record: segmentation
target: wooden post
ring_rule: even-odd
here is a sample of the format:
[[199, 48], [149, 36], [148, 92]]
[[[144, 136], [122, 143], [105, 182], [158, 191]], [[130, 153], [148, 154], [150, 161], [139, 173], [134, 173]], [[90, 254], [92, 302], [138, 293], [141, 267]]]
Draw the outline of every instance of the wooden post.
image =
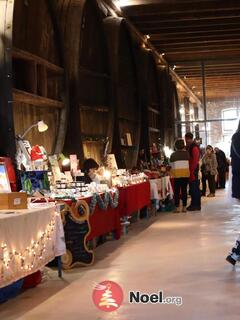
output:
[[16, 150], [15, 137], [13, 116], [12, 81], [12, 58], [11, 54], [12, 42], [12, 28], [14, 0], [1, 0], [0, 3], [0, 84], [0, 128], [0, 154], [2, 155], [11, 157], [14, 161]]
[[204, 62], [201, 63], [202, 79], [202, 84], [203, 100], [204, 117], [205, 136], [205, 144], [207, 147], [208, 142], [207, 127], [207, 118], [206, 101], [206, 89], [205, 72], [205, 66]]

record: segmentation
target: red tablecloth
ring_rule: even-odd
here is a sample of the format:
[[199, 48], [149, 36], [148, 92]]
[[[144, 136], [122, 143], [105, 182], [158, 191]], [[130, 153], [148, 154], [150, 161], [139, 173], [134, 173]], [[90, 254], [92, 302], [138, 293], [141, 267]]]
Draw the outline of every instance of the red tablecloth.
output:
[[133, 185], [126, 187], [119, 188], [119, 206], [120, 216], [128, 216], [137, 211], [150, 204], [150, 185], [149, 181], [141, 183], [134, 185]]
[[[87, 240], [90, 240], [94, 238], [109, 233], [107, 232], [115, 231], [115, 239], [119, 239], [121, 235], [121, 227], [119, 209], [119, 205], [117, 208], [113, 209], [109, 206], [107, 210], [103, 210], [99, 208], [98, 204], [97, 204], [94, 211], [92, 215], [90, 215], [89, 220], [91, 231], [88, 237], [87, 236]], [[74, 203], [70, 200], [63, 200], [70, 206], [74, 206]], [[84, 198], [83, 200], [85, 200], [90, 205], [91, 197], [88, 198]]]

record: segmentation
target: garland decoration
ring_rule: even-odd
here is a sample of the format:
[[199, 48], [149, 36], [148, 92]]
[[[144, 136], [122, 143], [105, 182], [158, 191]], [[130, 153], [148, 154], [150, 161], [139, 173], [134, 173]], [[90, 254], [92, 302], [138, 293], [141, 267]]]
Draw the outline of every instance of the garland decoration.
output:
[[109, 192], [105, 192], [103, 198], [98, 193], [94, 193], [90, 202], [89, 206], [90, 210], [90, 214], [93, 214], [97, 203], [101, 210], [107, 210], [107, 209], [110, 204], [110, 207], [114, 209], [115, 208], [118, 206], [119, 200], [119, 192], [116, 188], [116, 190], [113, 195]]

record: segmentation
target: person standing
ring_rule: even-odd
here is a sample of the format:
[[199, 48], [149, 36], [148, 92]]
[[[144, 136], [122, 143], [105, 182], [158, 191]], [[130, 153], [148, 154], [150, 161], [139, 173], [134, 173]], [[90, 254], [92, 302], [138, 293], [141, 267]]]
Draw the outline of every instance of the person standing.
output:
[[217, 147], [215, 149], [214, 148], [216, 156], [218, 165], [217, 171], [218, 169], [218, 178], [216, 187], [222, 189], [226, 188], [225, 187], [226, 182], [226, 178], [227, 166], [228, 166], [226, 156], [224, 152], [218, 148]]
[[215, 177], [217, 174], [217, 169], [218, 165], [215, 153], [212, 146], [208, 145], [206, 149], [206, 152], [204, 156], [203, 157], [202, 162], [205, 166], [206, 174], [206, 176], [208, 183], [210, 194], [209, 192], [208, 197], [215, 197], [215, 192], [216, 188]]
[[232, 137], [231, 150], [230, 157], [231, 155], [232, 175], [232, 197], [235, 198], [240, 199], [240, 120], [239, 123], [237, 131], [234, 133]]
[[[171, 172], [173, 177], [174, 177], [174, 198], [176, 210], [174, 211], [177, 213], [181, 212], [186, 212], [187, 200], [187, 185], [188, 187], [190, 173], [189, 168], [189, 154], [187, 150], [186, 152], [185, 144], [183, 139], [177, 139], [175, 143], [175, 147], [176, 151], [172, 153], [171, 157], [170, 158]], [[180, 197], [181, 196], [183, 206], [181, 211], [180, 207]]]
[[[201, 163], [200, 167], [201, 175], [201, 180], [202, 188], [200, 192], [201, 192], [201, 196], [204, 197], [206, 196], [206, 184], [207, 180], [206, 175], [206, 168], [205, 164], [202, 163], [202, 161], [200, 161]], [[200, 155], [201, 159], [202, 159], [206, 151], [206, 150], [207, 149], [204, 148], [200, 149]]]
[[193, 135], [191, 132], [187, 132], [185, 136], [185, 140], [187, 145], [187, 149], [190, 157], [189, 162], [190, 176], [189, 183], [191, 199], [191, 203], [189, 207], [187, 207], [188, 212], [189, 211], [200, 211], [201, 209], [201, 196], [199, 184], [199, 176], [198, 178], [199, 168], [200, 150], [198, 145], [194, 142]]

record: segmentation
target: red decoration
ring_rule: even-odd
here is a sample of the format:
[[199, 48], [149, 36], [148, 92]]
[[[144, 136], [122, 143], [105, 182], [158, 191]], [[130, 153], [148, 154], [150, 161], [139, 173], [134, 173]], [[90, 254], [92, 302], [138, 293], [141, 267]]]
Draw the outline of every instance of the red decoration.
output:
[[36, 145], [32, 147], [31, 152], [31, 160], [34, 161], [38, 160], [43, 159], [44, 156], [42, 151], [40, 147], [38, 146], [40, 145]]

